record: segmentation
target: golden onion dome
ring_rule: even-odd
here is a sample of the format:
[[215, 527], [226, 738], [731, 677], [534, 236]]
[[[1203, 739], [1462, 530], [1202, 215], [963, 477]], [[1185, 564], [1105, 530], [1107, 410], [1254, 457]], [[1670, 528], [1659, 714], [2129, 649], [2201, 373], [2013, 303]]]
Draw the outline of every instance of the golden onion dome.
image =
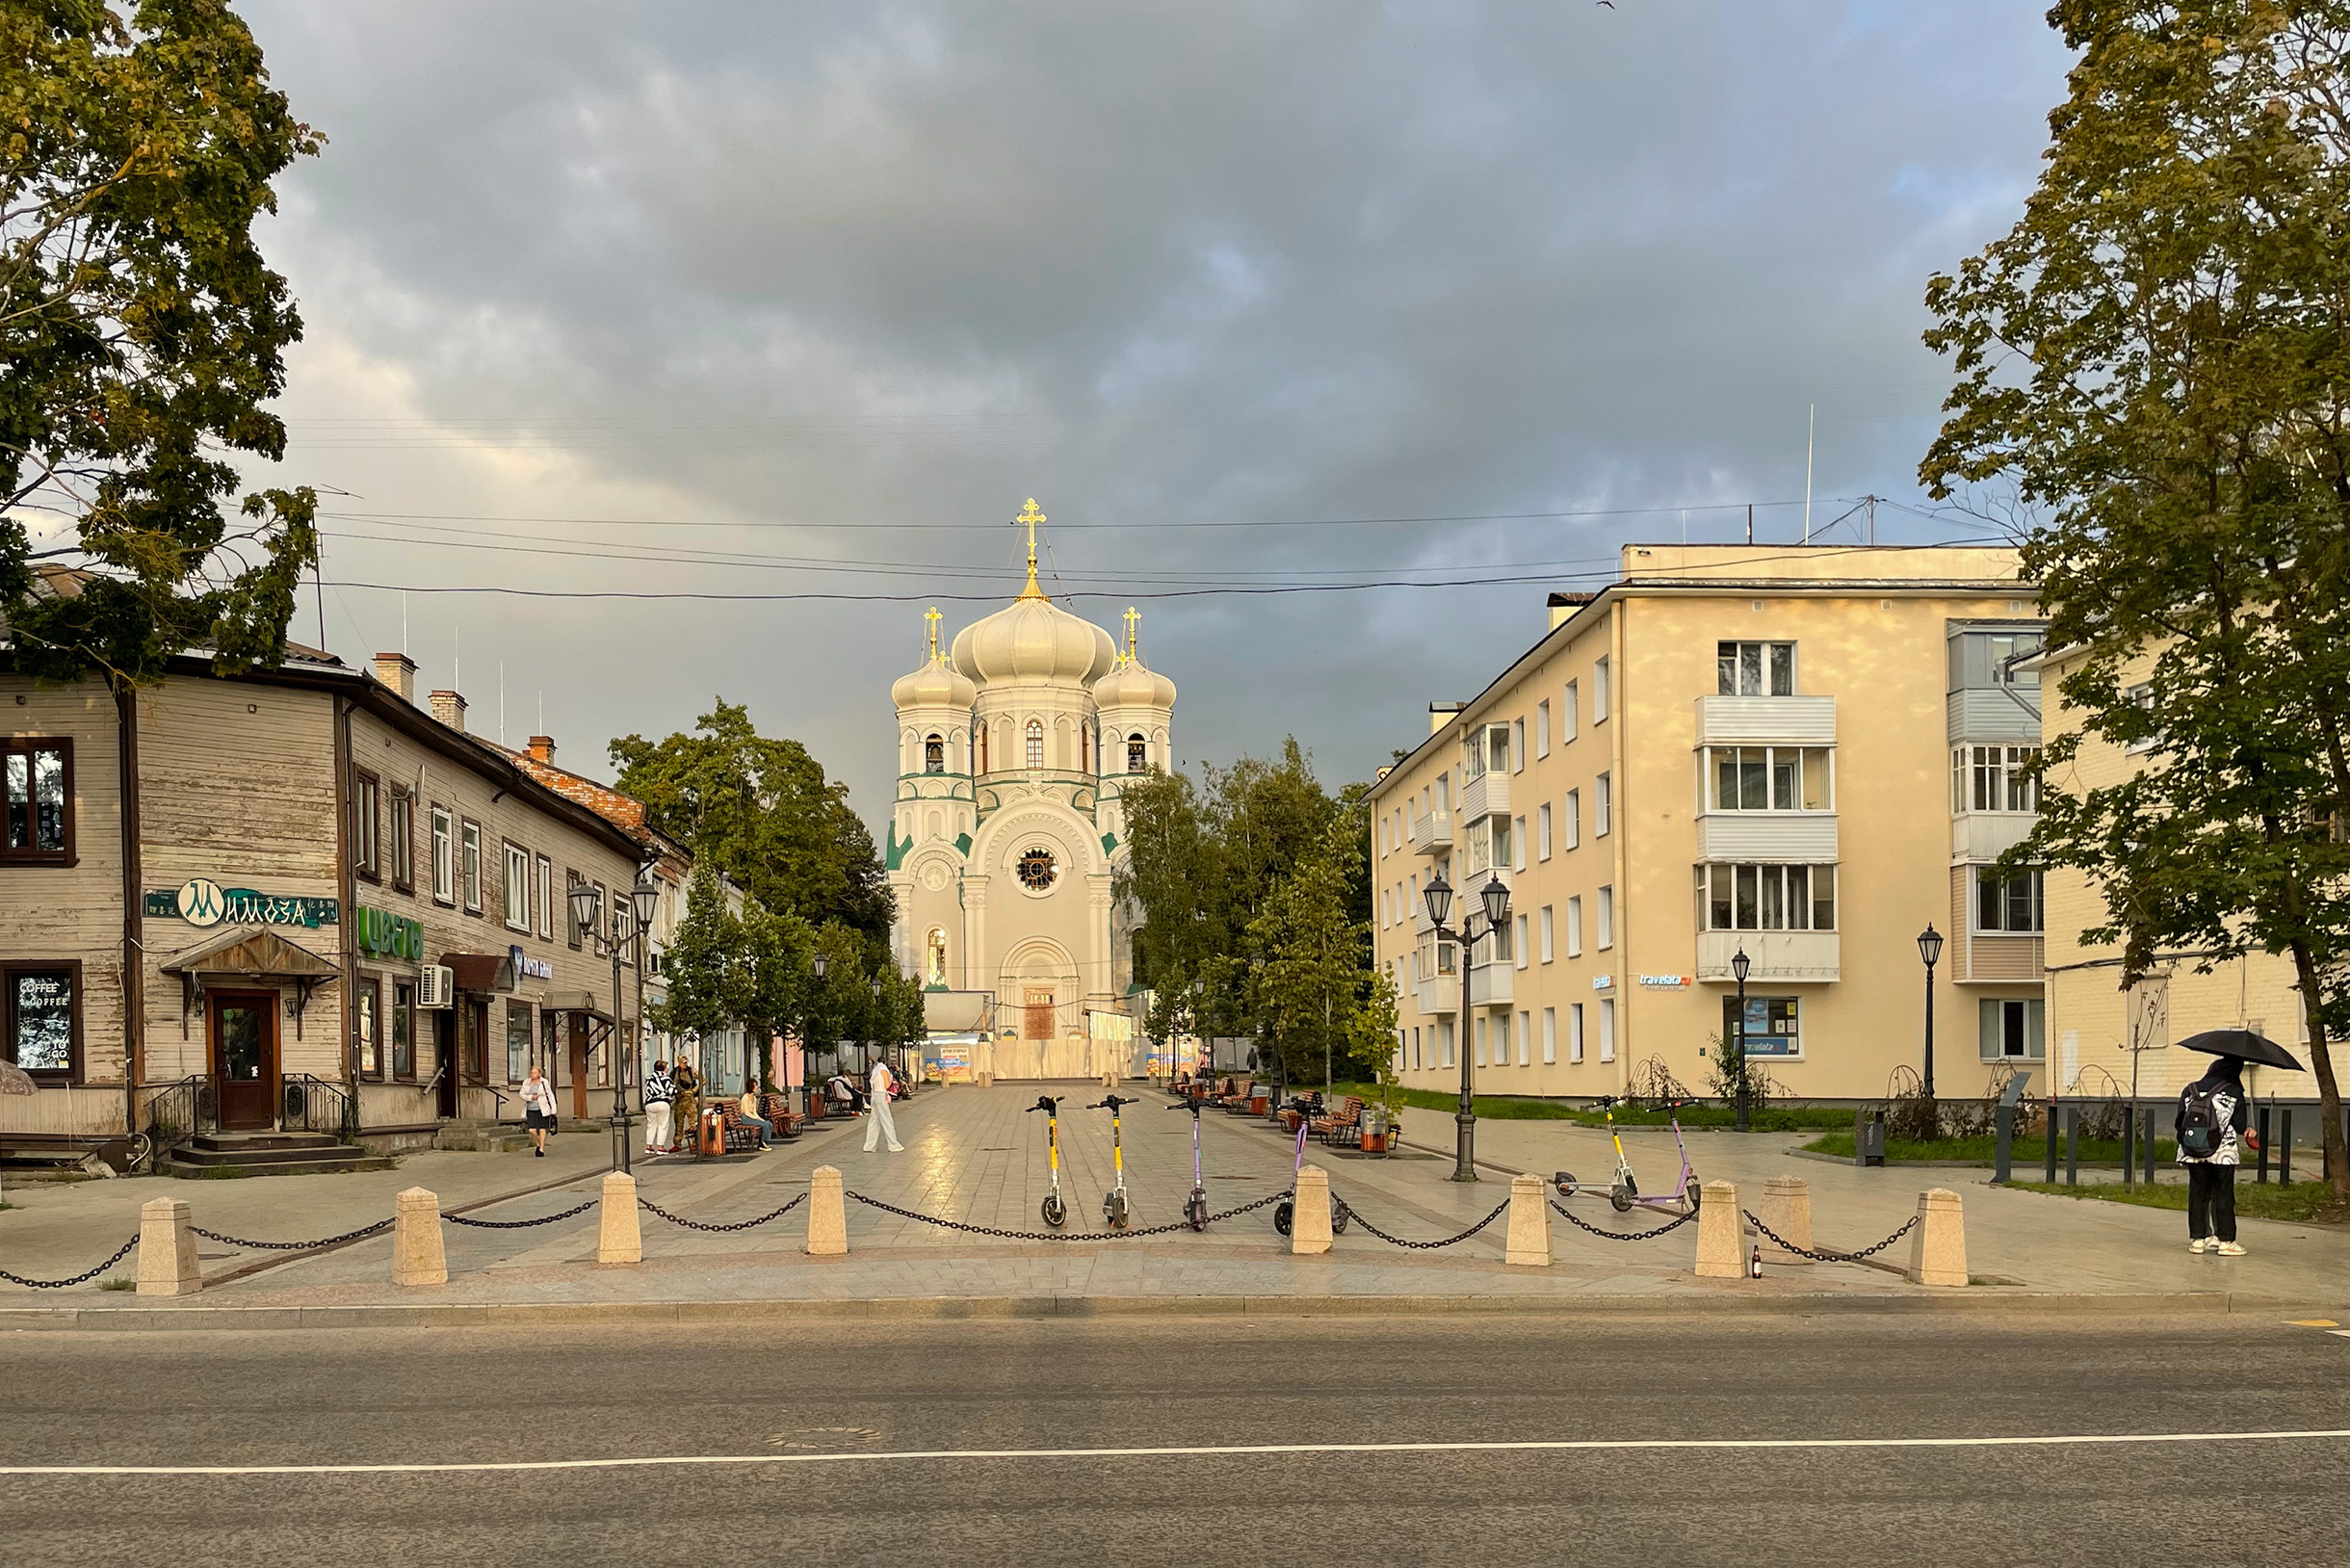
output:
[[976, 701], [977, 690], [973, 682], [941, 657], [933, 656], [924, 666], [899, 679], [892, 687], [892, 700], [899, 710], [938, 707], [969, 710]]
[[982, 686], [1018, 682], [1088, 686], [1110, 670], [1117, 656], [1113, 641], [1107, 631], [1053, 604], [1032, 585], [1013, 604], [964, 628], [953, 640], [953, 664]]

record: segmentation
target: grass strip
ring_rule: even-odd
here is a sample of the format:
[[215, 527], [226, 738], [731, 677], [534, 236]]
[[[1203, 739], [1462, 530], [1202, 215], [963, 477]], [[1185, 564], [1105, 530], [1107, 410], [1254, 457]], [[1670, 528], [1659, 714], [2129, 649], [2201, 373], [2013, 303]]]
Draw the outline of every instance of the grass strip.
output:
[[[2254, 1183], [2240, 1176], [2235, 1186], [2235, 1206], [2238, 1216], [2316, 1224], [2350, 1224], [2350, 1210], [2334, 1203], [2329, 1186], [2316, 1182], [2301, 1182], [2286, 1186]], [[2188, 1189], [2182, 1182], [2158, 1183], [2151, 1188], [2143, 1184], [2126, 1187], [2117, 1183], [2083, 1184], [2076, 1186], [2020, 1181], [2008, 1184], [2012, 1189], [2077, 1198], [2117, 1202], [2184, 1213]]]

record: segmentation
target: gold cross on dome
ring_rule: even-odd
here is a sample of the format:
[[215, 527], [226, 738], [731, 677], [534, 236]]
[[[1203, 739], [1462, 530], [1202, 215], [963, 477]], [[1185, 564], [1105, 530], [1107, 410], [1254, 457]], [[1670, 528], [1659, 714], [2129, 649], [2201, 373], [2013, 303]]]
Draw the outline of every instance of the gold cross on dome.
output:
[[924, 617], [927, 623], [927, 652], [929, 660], [934, 661], [938, 658], [938, 624], [943, 617], [937, 607], [933, 606], [928, 609]]
[[1138, 622], [1141, 617], [1137, 609], [1130, 605], [1123, 616], [1126, 626], [1126, 662], [1131, 665], [1137, 661]]
[[1048, 519], [1039, 510], [1033, 497], [1027, 500], [1024, 510], [1014, 521], [1017, 525], [1026, 525], [1028, 532], [1028, 579], [1022, 597], [1042, 597], [1037, 579], [1036, 528]]

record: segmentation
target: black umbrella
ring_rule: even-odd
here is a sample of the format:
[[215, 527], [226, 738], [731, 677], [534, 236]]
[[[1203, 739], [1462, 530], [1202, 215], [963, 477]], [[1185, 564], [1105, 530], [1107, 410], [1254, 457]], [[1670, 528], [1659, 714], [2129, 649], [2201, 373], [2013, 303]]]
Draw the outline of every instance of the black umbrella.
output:
[[2250, 1062], [2296, 1071], [2306, 1070], [2301, 1063], [2278, 1044], [2256, 1032], [2244, 1030], [2218, 1030], [2199, 1033], [2177, 1042], [2180, 1049], [2222, 1057], [2235, 1058]]

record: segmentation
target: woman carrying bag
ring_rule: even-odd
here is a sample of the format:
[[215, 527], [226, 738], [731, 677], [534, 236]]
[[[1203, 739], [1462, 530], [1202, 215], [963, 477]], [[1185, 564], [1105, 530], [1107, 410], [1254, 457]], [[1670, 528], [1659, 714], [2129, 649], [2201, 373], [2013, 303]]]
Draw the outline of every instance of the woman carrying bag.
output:
[[540, 1066], [533, 1063], [522, 1090], [526, 1128], [533, 1138], [535, 1157], [544, 1158], [547, 1135], [557, 1126], [556, 1093]]

